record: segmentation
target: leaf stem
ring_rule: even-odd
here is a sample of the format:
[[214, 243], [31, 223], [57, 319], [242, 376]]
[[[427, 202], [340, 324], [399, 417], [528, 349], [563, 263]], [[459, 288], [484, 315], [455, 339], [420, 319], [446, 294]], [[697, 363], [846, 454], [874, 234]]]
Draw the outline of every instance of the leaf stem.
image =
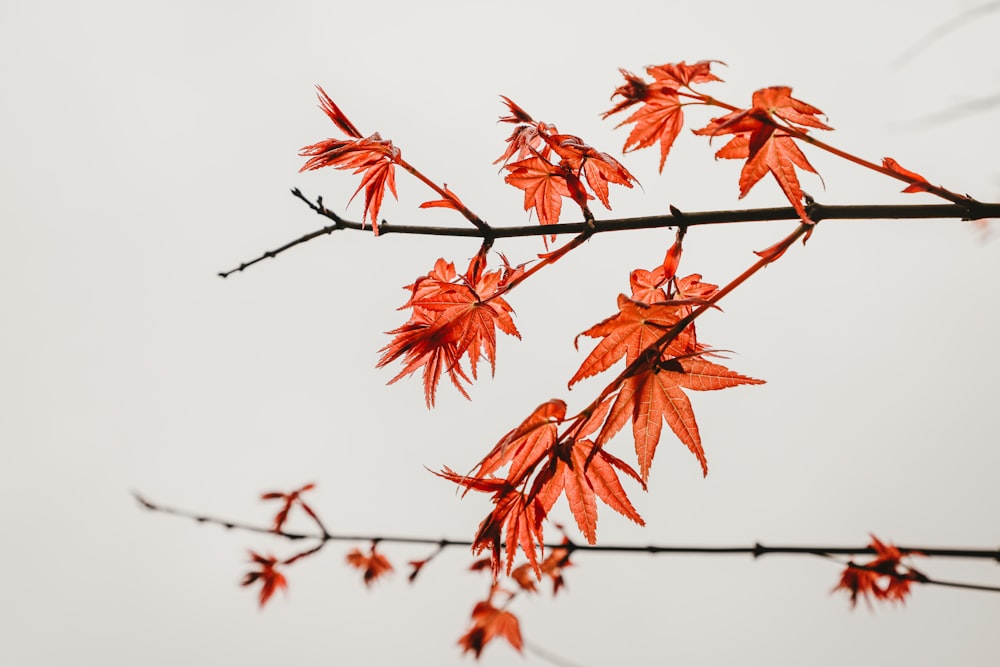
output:
[[491, 227], [463, 204], [459, 199], [450, 192], [439, 186], [428, 178], [421, 172], [399, 156], [394, 160], [398, 165], [436, 192], [443, 198], [452, 203], [455, 209], [459, 211], [462, 215], [480, 231], [484, 237], [489, 237], [491, 231]]

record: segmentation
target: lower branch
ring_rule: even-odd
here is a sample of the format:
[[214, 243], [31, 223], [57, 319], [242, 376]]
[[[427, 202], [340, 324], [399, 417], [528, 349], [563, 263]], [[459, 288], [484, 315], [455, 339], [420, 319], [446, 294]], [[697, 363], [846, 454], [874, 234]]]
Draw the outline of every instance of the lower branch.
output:
[[[806, 546], [753, 544], [749, 546], [706, 546], [583, 544], [558, 542], [544, 545], [546, 549], [565, 549], [571, 552], [602, 553], [624, 553], [662, 555], [749, 555], [755, 558], [765, 555], [810, 555], [822, 557], [868, 555], [877, 553], [871, 546]], [[132, 493], [142, 508], [155, 512], [173, 515], [203, 523], [221, 526], [226, 529], [265, 534], [292, 541], [302, 540], [387, 543], [432, 545], [443, 549], [451, 547], [471, 547], [473, 542], [468, 540], [390, 535], [366, 535], [323, 533], [299, 533], [282, 530], [276, 531], [268, 527], [224, 519], [186, 510], [155, 504], [137, 493]], [[1000, 561], [1000, 549], [947, 548], [899, 545], [898, 550], [930, 557]], [[979, 587], [979, 589], [1000, 591], [1000, 587]]]

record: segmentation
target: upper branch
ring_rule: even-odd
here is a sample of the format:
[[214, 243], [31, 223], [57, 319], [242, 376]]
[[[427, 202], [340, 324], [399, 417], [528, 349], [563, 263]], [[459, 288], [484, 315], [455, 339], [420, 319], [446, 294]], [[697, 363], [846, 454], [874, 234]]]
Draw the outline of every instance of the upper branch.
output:
[[[706, 225], [787, 220], [799, 220], [800, 216], [792, 206], [751, 209], [692, 212], [682, 212], [671, 206], [671, 214], [661, 215], [540, 225], [479, 228], [391, 224], [383, 220], [379, 225], [380, 235], [395, 234], [465, 237], [489, 240], [507, 238], [607, 232], [674, 227], [681, 228]], [[815, 223], [822, 220], [933, 219], [962, 221], [995, 218], [1000, 218], [1000, 203], [983, 203], [971, 201], [961, 204], [882, 205], [826, 205], [814, 202], [808, 208], [810, 217]], [[299, 189], [293, 188], [292, 194], [307, 204], [314, 212], [333, 221], [333, 225], [326, 225], [218, 275], [224, 278], [262, 261], [276, 256], [294, 247], [338, 230], [365, 230], [363, 223], [346, 220], [324, 206], [322, 196], [311, 202]]]

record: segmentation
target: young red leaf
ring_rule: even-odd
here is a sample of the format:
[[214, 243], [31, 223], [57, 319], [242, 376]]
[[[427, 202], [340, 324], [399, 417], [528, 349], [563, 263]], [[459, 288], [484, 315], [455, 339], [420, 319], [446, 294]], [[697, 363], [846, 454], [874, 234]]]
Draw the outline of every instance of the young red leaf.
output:
[[283, 574], [277, 571], [276, 567], [279, 561], [273, 556], [262, 556], [250, 550], [251, 562], [258, 566], [258, 569], [246, 573], [241, 583], [242, 586], [249, 586], [259, 581], [261, 585], [259, 596], [259, 606], [263, 607], [278, 589], [287, 589], [287, 581]]
[[[570, 554], [569, 548], [553, 548], [539, 566], [543, 575], [551, 579], [553, 596], [557, 595], [560, 589], [566, 586], [562, 570], [574, 564], [569, 560]], [[529, 563], [523, 563], [512, 571], [510, 576], [524, 592], [537, 592], [537, 580]], [[564, 538], [564, 544], [569, 543]]]
[[320, 100], [320, 107], [337, 127], [348, 136], [355, 138], [361, 138], [362, 134], [360, 132], [333, 101], [328, 95], [322, 87], [317, 85], [316, 87], [318, 91], [317, 95]]
[[494, 508], [480, 524], [472, 545], [473, 555], [489, 550], [494, 580], [499, 575], [502, 549], [506, 551], [506, 573], [511, 573], [517, 548], [521, 548], [536, 573], [540, 576], [538, 553], [544, 543], [542, 522], [545, 517], [545, 511], [539, 500], [525, 494], [506, 480], [494, 477], [486, 478], [460, 475], [446, 467], [435, 474], [470, 490], [493, 494]]
[[651, 75], [656, 82], [677, 88], [682, 87], [688, 88], [692, 84], [714, 82], [721, 82], [722, 80], [710, 71], [713, 63], [725, 65], [721, 60], [703, 60], [689, 65], [685, 62], [647, 67], [647, 73]]
[[513, 309], [502, 297], [496, 295], [510, 267], [490, 272], [482, 272], [478, 255], [471, 262], [465, 275], [458, 277], [453, 265], [439, 258], [434, 269], [408, 287], [412, 296], [402, 308], [412, 308], [411, 318], [405, 325], [388, 332], [394, 339], [380, 350], [383, 354], [376, 366], [380, 368], [402, 357], [405, 366], [388, 384], [392, 383], [422, 368], [426, 402], [429, 408], [434, 405], [437, 384], [443, 372], [447, 372], [453, 383], [462, 395], [469, 398], [461, 382], [472, 383], [461, 365], [462, 356], [469, 358], [472, 380], [477, 378], [479, 360], [484, 355], [490, 364], [491, 372], [495, 369], [496, 347], [496, 329], [514, 337], [521, 338], [511, 316]]
[[494, 607], [489, 600], [478, 602], [472, 611], [472, 627], [458, 640], [458, 644], [463, 647], [463, 653], [472, 651], [478, 659], [487, 644], [495, 638], [500, 637], [506, 640], [513, 647], [521, 653], [523, 643], [517, 617], [508, 611]]
[[295, 505], [299, 505], [302, 509], [314, 519], [318, 519], [312, 508], [301, 499], [301, 494], [316, 487], [314, 483], [309, 483], [289, 493], [279, 492], [266, 492], [261, 495], [261, 500], [280, 500], [284, 503], [276, 514], [272, 527], [272, 531], [277, 532], [281, 531], [286, 521], [291, 510]]
[[684, 120], [683, 105], [677, 89], [693, 84], [720, 80], [710, 72], [711, 63], [716, 61], [703, 61], [690, 65], [685, 63], [669, 64], [647, 68], [647, 72], [655, 79], [651, 84], [627, 70], [620, 70], [627, 83], [617, 89], [611, 97], [621, 96], [623, 100], [601, 116], [606, 118], [639, 102], [643, 105], [615, 127], [636, 123], [622, 147], [624, 153], [651, 146], [659, 141], [660, 147], [660, 160], [659, 169], [661, 173], [667, 156], [682, 128]]
[[509, 115], [500, 117], [499, 122], [511, 123], [516, 125], [510, 136], [506, 139], [507, 145], [505, 151], [493, 164], [502, 163], [506, 165], [512, 158], [521, 159], [534, 155], [547, 159], [551, 149], [543, 141], [543, 137], [547, 134], [557, 132], [555, 127], [542, 122], [535, 122], [529, 114], [506, 96], [501, 96], [509, 111]]
[[567, 168], [556, 165], [538, 156], [533, 156], [505, 166], [510, 173], [505, 177], [505, 182], [524, 191], [524, 210], [529, 211], [534, 208], [541, 225], [556, 224], [559, 219], [563, 197], [573, 198], [568, 179], [572, 174]]
[[517, 485], [524, 475], [532, 470], [539, 461], [555, 446], [558, 436], [558, 425], [565, 419], [566, 407], [565, 401], [554, 399], [539, 406], [516, 428], [506, 434], [480, 463], [473, 476], [483, 478], [492, 474], [507, 463], [511, 463], [507, 478], [512, 484]]
[[850, 594], [851, 606], [855, 608], [858, 598], [863, 598], [870, 609], [872, 608], [871, 600], [897, 602], [904, 603], [910, 592], [910, 584], [914, 581], [927, 581], [926, 575], [902, 561], [910, 555], [921, 555], [917, 552], [903, 551], [891, 544], [884, 544], [872, 534], [870, 546], [875, 552], [875, 558], [865, 563], [855, 564], [850, 562], [842, 573], [838, 585], [831, 591], [844, 590]]
[[[632, 300], [624, 295], [619, 295], [618, 300], [619, 313], [591, 327], [579, 335], [602, 339], [581, 365], [569, 382], [569, 386], [609, 368], [624, 356], [628, 365], [687, 314], [686, 308], [690, 302], [667, 302], [651, 305]], [[691, 335], [686, 332], [674, 339], [667, 349], [678, 355], [688, 354], [695, 343]]]
[[299, 155], [310, 158], [299, 171], [313, 170], [329, 167], [341, 170], [354, 169], [353, 174], [363, 174], [361, 182], [352, 196], [351, 201], [363, 188], [365, 192], [365, 202], [362, 222], [366, 219], [372, 224], [375, 233], [378, 234], [378, 215], [386, 188], [390, 191], [394, 198], [398, 198], [395, 186], [395, 164], [400, 155], [399, 150], [393, 146], [391, 141], [384, 140], [376, 133], [369, 137], [350, 141], [329, 139], [302, 148]]
[[[644, 522], [629, 500], [618, 478], [616, 468], [627, 465], [620, 461], [613, 465], [608, 459], [613, 457], [597, 447], [591, 440], [583, 439], [562, 446], [556, 461], [555, 470], [549, 475], [541, 475], [536, 479], [537, 495], [546, 513], [550, 510], [560, 495], [564, 494], [578, 526], [588, 543], [596, 543], [597, 508], [596, 501], [598, 497], [614, 510], [640, 525]], [[639, 477], [632, 471], [633, 477]]]
[[648, 305], [662, 302], [667, 300], [666, 294], [663, 288], [675, 275], [679, 262], [682, 250], [681, 240], [677, 240], [669, 249], [662, 264], [651, 271], [636, 268], [630, 275], [630, 283], [632, 290], [631, 299], [642, 302]]
[[[613, 183], [631, 188], [636, 179], [627, 169], [611, 156], [587, 145], [578, 136], [560, 134], [545, 136], [545, 141], [562, 159], [560, 165], [576, 175], [582, 175], [598, 199], [610, 210], [608, 184]], [[586, 205], [586, 194], [573, 193], [573, 198], [581, 207]], [[568, 178], [567, 182], [571, 189], [575, 182], [572, 178]]]
[[350, 551], [346, 556], [346, 561], [352, 566], [363, 571], [364, 584], [368, 586], [379, 578], [388, 573], [393, 571], [394, 568], [385, 556], [377, 552], [376, 546], [373, 542], [371, 546], [370, 551], [366, 554], [355, 548]]
[[443, 199], [427, 201], [420, 204], [419, 208], [428, 208], [437, 207], [450, 208], [456, 210], [460, 210], [463, 205], [460, 199], [445, 184], [444, 188], [445, 194], [449, 197]]
[[759, 90], [754, 93], [752, 108], [735, 111], [723, 117], [713, 119], [706, 127], [696, 130], [696, 134], [711, 136], [731, 134], [735, 135], [731, 141], [716, 153], [716, 158], [747, 159], [740, 176], [740, 198], [744, 197], [763, 176], [770, 172], [778, 183], [786, 197], [804, 221], [810, 220], [802, 202], [803, 194], [795, 171], [795, 167], [816, 173], [791, 136], [781, 128], [790, 127], [804, 133], [810, 128], [828, 130], [832, 129], [816, 117], [822, 113], [818, 108], [791, 97], [791, 87], [778, 86]]
[[354, 169], [353, 174], [362, 174], [362, 179], [351, 200], [364, 188], [365, 202], [362, 220], [368, 219], [372, 223], [374, 234], [378, 235], [378, 216], [386, 188], [397, 198], [395, 183], [395, 165], [400, 156], [399, 150], [377, 133], [365, 138], [329, 97], [322, 88], [317, 86], [321, 108], [340, 130], [352, 138], [351, 140], [329, 139], [301, 148], [299, 156], [310, 157], [299, 171], [314, 170], [330, 166], [339, 170]]
[[717, 390], [744, 384], [762, 384], [763, 381], [738, 374], [722, 366], [697, 357], [687, 357], [660, 361], [643, 365], [636, 373], [624, 380], [597, 441], [602, 447], [631, 419], [633, 427], [633, 435], [641, 480], [647, 481], [650, 468], [660, 437], [664, 421], [697, 458], [705, 475], [709, 471], [693, 409], [683, 389], [702, 391]]
[[930, 184], [928, 180], [921, 175], [903, 168], [895, 159], [888, 157], [883, 157], [883, 167], [915, 181], [901, 192], [908, 193], [925, 192]]
[[658, 142], [660, 146], [660, 154], [659, 171], [662, 173], [667, 157], [677, 137], [682, 130], [684, 121], [683, 106], [676, 92], [670, 94], [665, 91], [655, 99], [644, 104], [616, 127], [631, 123], [635, 123], [622, 148], [622, 152], [629, 152], [652, 146]]

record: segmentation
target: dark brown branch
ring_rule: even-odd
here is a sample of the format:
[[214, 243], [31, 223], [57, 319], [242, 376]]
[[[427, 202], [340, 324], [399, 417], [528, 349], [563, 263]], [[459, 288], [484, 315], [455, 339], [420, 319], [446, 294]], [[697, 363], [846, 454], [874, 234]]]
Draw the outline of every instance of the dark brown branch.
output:
[[[799, 220], [799, 214], [791, 206], [783, 207], [717, 211], [683, 212], [671, 206], [671, 214], [651, 216], [541, 225], [477, 228], [447, 226], [399, 225], [383, 221], [379, 223], [380, 235], [399, 234], [478, 238], [491, 242], [495, 239], [555, 235], [611, 232], [660, 228], [686, 228], [705, 225], [790, 220]], [[942, 219], [965, 221], [1000, 217], [1000, 203], [982, 203], [969, 200], [967, 204], [867, 205], [827, 205], [813, 203], [807, 208], [813, 221], [832, 220], [887, 220]], [[324, 206], [321, 196], [313, 203], [296, 188], [290, 192], [318, 214], [334, 222], [311, 232], [218, 275], [224, 278], [269, 258], [274, 257], [294, 247], [338, 230], [368, 230], [370, 226], [344, 219]]]
[[[798, 546], [768, 546], [758, 543], [751, 546], [716, 546], [610, 545], [605, 544], [591, 545], [553, 543], [544, 545], [550, 549], [560, 548], [578, 552], [617, 553], [720, 555], [750, 555], [755, 558], [765, 555], [812, 555], [824, 557], [839, 556], [852, 556], [878, 553], [869, 546], [852, 547]], [[227, 529], [266, 534], [293, 541], [308, 539], [327, 541], [367, 542], [434, 545], [441, 548], [456, 547], [472, 547], [472, 541], [418, 537], [357, 535], [322, 533], [299, 533], [284, 531], [275, 532], [270, 528], [216, 518], [210, 516], [155, 504], [135, 492], [135, 499], [147, 510], [178, 516], [199, 522], [222, 526]], [[1000, 549], [967, 549], [909, 546], [896, 545], [900, 551], [912, 553], [919, 552], [922, 556], [967, 559], [984, 559], [1000, 561]]]

